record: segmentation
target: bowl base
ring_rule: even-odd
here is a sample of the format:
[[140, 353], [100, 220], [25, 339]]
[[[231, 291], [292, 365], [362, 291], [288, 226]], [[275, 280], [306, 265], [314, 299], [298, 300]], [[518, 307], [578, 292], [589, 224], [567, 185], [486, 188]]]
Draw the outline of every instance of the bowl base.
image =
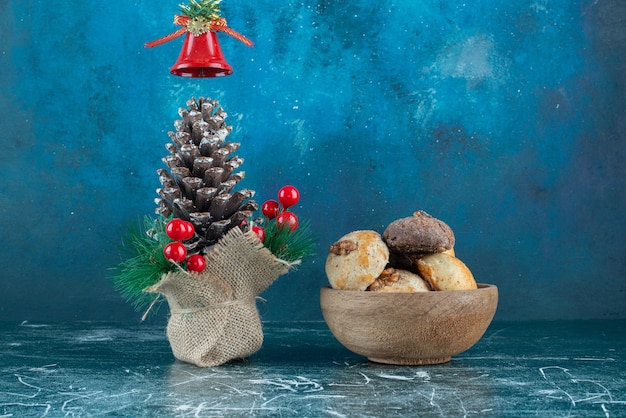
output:
[[429, 365], [440, 364], [445, 363], [451, 361], [451, 355], [446, 357], [442, 357], [422, 359], [391, 358], [384, 358], [368, 357], [368, 360], [372, 362], [387, 364], [396, 365]]

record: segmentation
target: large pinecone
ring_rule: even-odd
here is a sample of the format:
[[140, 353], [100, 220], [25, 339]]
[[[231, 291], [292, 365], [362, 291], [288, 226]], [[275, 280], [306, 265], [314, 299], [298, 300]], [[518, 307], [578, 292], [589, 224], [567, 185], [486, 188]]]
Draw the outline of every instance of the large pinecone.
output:
[[218, 101], [201, 97], [188, 100], [186, 104], [189, 109], [179, 108], [179, 114], [182, 119], [174, 122], [176, 131], [168, 133], [172, 141], [165, 146], [171, 154], [162, 159], [169, 170], [163, 169], [157, 170], [163, 187], [156, 190], [160, 197], [155, 200], [158, 206], [156, 213], [166, 218], [172, 216], [190, 221], [194, 224], [196, 231], [194, 247], [199, 251], [215, 243], [232, 228], [239, 227], [245, 231], [248, 227], [246, 220], [258, 209], [258, 205], [252, 198], [256, 192], [248, 189], [233, 191], [238, 182], [244, 178], [245, 171], [237, 171], [244, 162], [243, 158], [234, 155], [241, 143], [225, 141], [233, 128], [225, 123], [227, 115], [219, 105]]

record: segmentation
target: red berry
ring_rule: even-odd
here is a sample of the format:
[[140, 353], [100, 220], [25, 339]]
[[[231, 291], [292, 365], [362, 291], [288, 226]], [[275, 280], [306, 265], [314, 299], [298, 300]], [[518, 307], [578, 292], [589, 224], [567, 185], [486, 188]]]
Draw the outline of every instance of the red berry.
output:
[[206, 265], [206, 260], [202, 255], [198, 254], [193, 254], [188, 257], [186, 262], [187, 270], [194, 272], [201, 272], [205, 269]]
[[193, 223], [176, 218], [170, 221], [166, 226], [166, 233], [171, 240], [178, 241], [184, 241], [193, 237], [194, 233], [194, 228]]
[[296, 215], [292, 212], [288, 211], [283, 211], [278, 215], [276, 219], [276, 223], [279, 228], [288, 227], [290, 232], [291, 232], [297, 229], [298, 225], [298, 219]]
[[185, 258], [187, 254], [186, 247], [182, 243], [178, 242], [173, 242], [166, 245], [163, 251], [164, 255], [166, 258], [175, 262], [182, 262]]
[[259, 226], [253, 226], [252, 229], [253, 232], [257, 235], [261, 242], [264, 242], [265, 240], [266, 234], [264, 228], [263, 228]]
[[286, 185], [281, 188], [278, 193], [278, 198], [284, 209], [286, 209], [294, 205], [299, 201], [300, 195], [298, 189], [290, 185]]
[[185, 241], [192, 238], [193, 237], [195, 233], [195, 229], [194, 225], [190, 222], [188, 221], [184, 221], [187, 228], [187, 234], [183, 237], [183, 241]]
[[275, 218], [278, 214], [280, 210], [280, 207], [278, 202], [274, 200], [268, 200], [262, 204], [262, 211], [263, 215], [270, 219], [271, 219]]

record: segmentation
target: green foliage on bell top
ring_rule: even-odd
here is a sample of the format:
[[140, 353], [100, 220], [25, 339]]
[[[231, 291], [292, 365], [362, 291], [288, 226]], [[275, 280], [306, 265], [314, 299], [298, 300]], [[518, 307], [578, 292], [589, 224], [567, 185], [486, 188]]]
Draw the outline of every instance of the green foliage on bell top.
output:
[[189, 4], [180, 4], [179, 6], [182, 14], [192, 19], [196, 19], [215, 20], [220, 18], [220, 4], [221, 0], [189, 0]]
[[157, 283], [163, 274], [178, 269], [176, 265], [164, 257], [163, 248], [171, 241], [167, 236], [165, 229], [168, 220], [160, 219], [154, 219], [145, 215], [142, 226], [131, 225], [128, 235], [123, 240], [123, 249], [127, 257], [117, 266], [117, 273], [113, 278], [114, 287], [119, 291], [121, 295], [139, 311], [147, 308], [157, 296], [151, 293], [145, 293], [144, 289]]

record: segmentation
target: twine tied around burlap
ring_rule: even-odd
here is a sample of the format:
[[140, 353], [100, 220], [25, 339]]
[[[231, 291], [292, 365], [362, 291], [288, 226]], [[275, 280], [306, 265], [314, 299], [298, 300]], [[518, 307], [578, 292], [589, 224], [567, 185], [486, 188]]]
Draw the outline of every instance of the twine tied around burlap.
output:
[[287, 273], [293, 264], [276, 258], [258, 239], [253, 233], [244, 233], [238, 228], [233, 228], [206, 253], [207, 266], [202, 273], [190, 273], [182, 270], [165, 274], [160, 281], [144, 291], [164, 295], [171, 311], [167, 326], [167, 336], [174, 355], [179, 360], [203, 367], [217, 366], [235, 359], [246, 358], [260, 349], [263, 341], [263, 331], [256, 303], [257, 295], [267, 288], [281, 275]]

